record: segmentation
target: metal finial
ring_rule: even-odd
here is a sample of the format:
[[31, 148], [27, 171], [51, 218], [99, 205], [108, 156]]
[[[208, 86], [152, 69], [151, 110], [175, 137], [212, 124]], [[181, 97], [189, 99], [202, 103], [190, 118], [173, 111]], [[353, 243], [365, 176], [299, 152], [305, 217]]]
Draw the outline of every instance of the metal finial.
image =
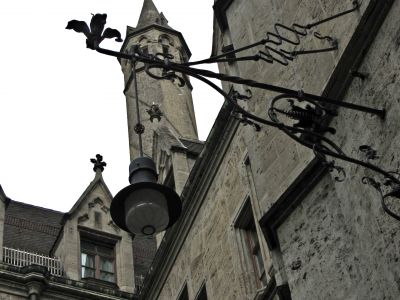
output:
[[79, 33], [83, 33], [86, 37], [86, 41], [87, 47], [93, 50], [96, 50], [102, 41], [106, 38], [110, 39], [111, 38], [115, 38], [115, 41], [122, 42], [121, 35], [119, 31], [115, 29], [109, 28], [104, 29], [106, 23], [107, 15], [105, 14], [92, 14], [92, 18], [90, 24], [90, 28], [84, 21], [72, 20], [67, 23], [66, 29], [74, 30]]
[[96, 154], [96, 159], [93, 158], [89, 160], [94, 164], [93, 170], [96, 172], [99, 170], [101, 172], [105, 171], [104, 170], [104, 167], [107, 165], [106, 162], [103, 161], [103, 156], [99, 154]]

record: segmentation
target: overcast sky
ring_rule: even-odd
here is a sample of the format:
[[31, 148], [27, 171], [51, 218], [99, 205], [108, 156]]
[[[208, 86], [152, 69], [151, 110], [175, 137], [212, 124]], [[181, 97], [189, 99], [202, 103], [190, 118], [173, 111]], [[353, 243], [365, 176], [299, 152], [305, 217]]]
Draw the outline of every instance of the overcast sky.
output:
[[[84, 191], [94, 177], [90, 160], [97, 153], [102, 154], [108, 165], [103, 176], [113, 195], [128, 184], [129, 153], [125, 101], [123, 93], [123, 77], [118, 61], [85, 48], [85, 36], [64, 29], [69, 20], [74, 19], [90, 22], [91, 13], [108, 13], [107, 26], [117, 29], [125, 36], [126, 25], [136, 26], [143, 0], [121, 0], [117, 1], [87, 0], [50, 1], [46, 0], [13, 0], [0, 2], [1, 53], [0, 58], [1, 87], [0, 92], [0, 183], [7, 196], [14, 200], [62, 211], [68, 211]], [[185, 1], [179, 0], [153, 0], [158, 9], [164, 13], [171, 27], [182, 32], [193, 54], [192, 60], [209, 57], [211, 53], [212, 29], [212, 0]], [[193, 81], [194, 89], [193, 95], [199, 130], [200, 139], [205, 140], [222, 103], [221, 97], [200, 83]], [[120, 49], [121, 44], [108, 40], [101, 45], [106, 48]]]

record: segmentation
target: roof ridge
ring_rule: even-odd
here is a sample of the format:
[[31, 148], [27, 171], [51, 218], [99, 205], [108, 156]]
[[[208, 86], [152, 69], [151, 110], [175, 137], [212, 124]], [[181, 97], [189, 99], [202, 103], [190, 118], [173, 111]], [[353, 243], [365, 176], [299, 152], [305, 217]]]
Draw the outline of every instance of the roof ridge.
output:
[[35, 205], [28, 203], [23, 202], [10, 199], [10, 203], [11, 202], [15, 204], [18, 204], [27, 206], [37, 208], [43, 210], [51, 211], [55, 213], [64, 214], [66, 213], [61, 211], [60, 211], [49, 208], [43, 207], [36, 205]]

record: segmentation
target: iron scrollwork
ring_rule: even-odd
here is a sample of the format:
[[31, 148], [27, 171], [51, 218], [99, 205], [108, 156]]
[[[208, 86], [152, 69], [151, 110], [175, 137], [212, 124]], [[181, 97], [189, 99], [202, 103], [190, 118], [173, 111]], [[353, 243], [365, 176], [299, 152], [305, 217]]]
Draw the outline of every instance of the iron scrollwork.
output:
[[[367, 155], [367, 161], [351, 157], [344, 153], [328, 136], [335, 134], [335, 129], [328, 126], [330, 120], [337, 115], [336, 108], [340, 107], [371, 114], [384, 118], [385, 110], [332, 99], [325, 97], [253, 80], [210, 71], [193, 67], [197, 65], [223, 62], [254, 61], [260, 60], [270, 63], [276, 62], [287, 66], [297, 55], [312, 54], [336, 50], [339, 46], [334, 38], [314, 32], [313, 37], [321, 40], [325, 40], [329, 43], [329, 47], [318, 49], [309, 49], [291, 50], [278, 48], [285, 45], [297, 47], [301, 45], [301, 39], [310, 34], [312, 29], [320, 25], [356, 11], [360, 6], [358, 1], [353, 1], [352, 8], [322, 20], [305, 25], [294, 24], [290, 27], [276, 22], [273, 32], [268, 32], [266, 38], [253, 44], [236, 49], [230, 49], [216, 56], [199, 61], [179, 63], [174, 61], [174, 57], [169, 54], [159, 53], [155, 55], [143, 53], [137, 44], [133, 49], [133, 53], [123, 53], [101, 48], [100, 43], [105, 38], [115, 37], [117, 41], [121, 41], [119, 32], [108, 28], [102, 33], [105, 25], [106, 15], [93, 15], [90, 31], [85, 22], [73, 20], [69, 22], [67, 28], [84, 33], [87, 38], [87, 47], [100, 53], [132, 61], [133, 82], [136, 80], [135, 62], [143, 63], [147, 74], [155, 79], [177, 81], [180, 86], [185, 86], [185, 81], [182, 76], [190, 76], [199, 80], [210, 86], [219, 93], [234, 106], [234, 117], [239, 119], [241, 123], [254, 127], [257, 131], [261, 129], [261, 124], [277, 128], [302, 145], [312, 150], [315, 154], [327, 167], [331, 171], [337, 172], [335, 179], [342, 182], [346, 176], [344, 168], [337, 165], [335, 160], [340, 160], [361, 166], [383, 176], [383, 183], [371, 177], [364, 177], [361, 182], [371, 185], [380, 192], [383, 210], [392, 217], [400, 221], [400, 215], [391, 210], [388, 204], [389, 199], [400, 199], [400, 187], [399, 172], [388, 172], [377, 166], [370, 163], [370, 160], [377, 159], [377, 153], [371, 148], [365, 145], [361, 146], [360, 151]], [[237, 93], [227, 93], [211, 81], [211, 78], [236, 84], [278, 93], [272, 100], [268, 112], [269, 118], [260, 117], [251, 113], [240, 106], [239, 101], [248, 101], [252, 98], [251, 91], [244, 95]], [[256, 55], [236, 57], [245, 51], [264, 46], [264, 51], [260, 50]], [[139, 138], [142, 130], [139, 130]]]
[[366, 176], [362, 178], [362, 183], [366, 184], [371, 186], [377, 190], [381, 198], [381, 205], [384, 211], [389, 215], [400, 222], [400, 217], [399, 212], [395, 212], [393, 206], [394, 203], [399, 202], [400, 198], [400, 184], [398, 178], [400, 177], [400, 173], [396, 171], [396, 172], [392, 171], [387, 173], [391, 175], [390, 179], [385, 175], [382, 181], [375, 178]]

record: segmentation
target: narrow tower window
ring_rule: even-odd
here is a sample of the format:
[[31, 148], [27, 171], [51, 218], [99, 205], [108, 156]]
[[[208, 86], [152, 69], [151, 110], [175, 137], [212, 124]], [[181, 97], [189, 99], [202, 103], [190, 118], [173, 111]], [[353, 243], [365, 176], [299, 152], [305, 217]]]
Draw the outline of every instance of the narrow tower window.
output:
[[242, 242], [244, 248], [243, 250], [247, 257], [249, 264], [248, 270], [253, 274], [252, 276], [257, 288], [267, 285], [267, 281], [265, 269], [258, 236], [257, 233], [250, 198], [247, 198], [244, 204], [234, 225], [234, 227], [240, 230], [240, 234]]

